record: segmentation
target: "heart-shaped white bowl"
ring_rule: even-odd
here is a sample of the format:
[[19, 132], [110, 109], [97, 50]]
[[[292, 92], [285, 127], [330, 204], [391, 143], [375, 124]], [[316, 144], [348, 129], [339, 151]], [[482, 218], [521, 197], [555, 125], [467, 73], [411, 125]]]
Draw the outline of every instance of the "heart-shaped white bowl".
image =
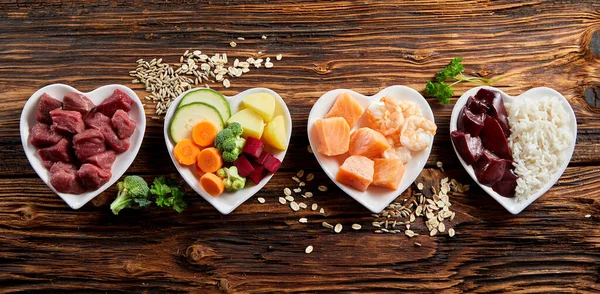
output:
[[[31, 96], [26, 103], [23, 109], [20, 120], [20, 131], [23, 148], [29, 161], [33, 168], [42, 180], [53, 191], [59, 196], [73, 209], [78, 209], [112, 185], [124, 174], [135, 158], [141, 146], [145, 131], [146, 125], [146, 120], [143, 106], [140, 100], [134, 91], [125, 86], [116, 84], [103, 86], [87, 93], [81, 92], [70, 86], [62, 84], [51, 84], [40, 89]], [[118, 155], [111, 169], [112, 177], [108, 182], [96, 190], [83, 193], [78, 195], [66, 193], [61, 193], [56, 191], [49, 182], [49, 171], [42, 165], [41, 160], [37, 153], [38, 148], [29, 143], [29, 134], [31, 127], [37, 123], [36, 116], [36, 112], [39, 100], [42, 94], [46, 93], [58, 100], [62, 101], [65, 94], [69, 92], [76, 92], [84, 95], [97, 105], [110, 96], [117, 89], [123, 91], [134, 100], [132, 107], [129, 113], [130, 118], [136, 122], [136, 128], [130, 139], [131, 145], [127, 151]]]
[[549, 96], [560, 97], [563, 106], [569, 115], [570, 120], [568, 124], [569, 129], [572, 135], [571, 139], [572, 143], [562, 154], [566, 159], [565, 161], [556, 173], [552, 175], [551, 180], [544, 186], [526, 199], [520, 200], [516, 198], [509, 198], [501, 196], [490, 187], [480, 184], [477, 180], [473, 167], [465, 163], [456, 150], [456, 146], [452, 143], [455, 151], [461, 163], [467, 172], [472, 178], [485, 192], [491, 196], [506, 209], [513, 214], [519, 213], [549, 190], [558, 180], [568, 165], [573, 153], [575, 145], [577, 133], [577, 125], [575, 115], [569, 103], [563, 95], [553, 89], [546, 87], [540, 87], [531, 89], [515, 97], [511, 96], [496, 88], [488, 86], [480, 86], [471, 89], [464, 93], [458, 100], [454, 106], [450, 122], [450, 133], [457, 129], [457, 121], [460, 111], [465, 105], [469, 97], [474, 95], [482, 88], [488, 89], [500, 92], [504, 100], [505, 105], [509, 104], [516, 99], [524, 99]]
[[[214, 197], [207, 193], [201, 186], [197, 175], [194, 170], [194, 166], [182, 166], [174, 157], [173, 152], [174, 144], [169, 135], [169, 127], [177, 106], [181, 100], [187, 93], [197, 89], [191, 89], [181, 94], [174, 100], [166, 113], [164, 127], [164, 137], [168, 152], [179, 173], [187, 183], [194, 190], [208, 202], [223, 214], [228, 214], [263, 188], [274, 174], [269, 174], [257, 185], [248, 179], [245, 188], [235, 192], [225, 192], [217, 197]], [[274, 116], [283, 115], [286, 129], [286, 140], [288, 147], [291, 138], [292, 124], [291, 116], [286, 104], [279, 94], [272, 90], [267, 88], [252, 88], [231, 97], [226, 97], [230, 105], [231, 113], [233, 114], [240, 110], [242, 99], [254, 93], [265, 92], [269, 93], [275, 97], [276, 103]], [[265, 151], [267, 151], [283, 162], [287, 150], [283, 151], [277, 150], [265, 144]]]
[[[314, 152], [317, 160], [329, 178], [342, 190], [371, 211], [375, 213], [379, 213], [397, 197], [402, 193], [413, 183], [424, 167], [431, 151], [432, 145], [427, 148], [419, 152], [413, 153], [413, 159], [408, 162], [405, 166], [406, 170], [398, 189], [394, 190], [376, 187], [369, 187], [364, 193], [335, 181], [335, 177], [341, 165], [348, 155], [342, 155], [330, 157]], [[318, 142], [316, 132], [313, 128], [314, 123], [319, 119], [324, 118], [331, 108], [339, 94], [346, 92], [350, 93], [351, 97], [366, 109], [371, 103], [379, 101], [383, 96], [390, 96], [400, 100], [410, 101], [418, 104], [422, 110], [423, 117], [434, 122], [434, 115], [428, 103], [420, 93], [411, 88], [404, 86], [391, 86], [382, 90], [378, 93], [372, 96], [366, 96], [351, 90], [343, 89], [336, 89], [323, 94], [313, 106], [308, 119], [307, 128], [309, 136], [309, 141], [312, 149], [317, 150], [316, 145]], [[367, 126], [366, 114], [363, 114], [351, 132], [357, 129], [361, 126]]]

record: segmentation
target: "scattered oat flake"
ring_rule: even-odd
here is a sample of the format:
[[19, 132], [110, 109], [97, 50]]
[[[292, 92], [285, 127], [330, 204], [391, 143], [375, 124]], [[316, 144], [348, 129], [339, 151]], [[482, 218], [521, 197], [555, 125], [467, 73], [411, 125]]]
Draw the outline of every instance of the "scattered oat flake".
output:
[[291, 202], [294, 201], [294, 197], [292, 196], [286, 196], [285, 199], [286, 200]]
[[322, 208], [320, 208], [319, 213], [321, 214], [325, 214], [325, 210]]
[[276, 57], [276, 61], [277, 59], [278, 61], [282, 59], [282, 54], [278, 54]]
[[455, 230], [452, 228], [451, 227], [448, 231], [448, 233], [449, 237], [453, 237], [455, 234]]
[[424, 186], [423, 183], [419, 182], [417, 185], [417, 187], [419, 190], [423, 190]]
[[359, 230], [363, 227], [359, 224], [355, 223], [356, 224], [352, 224], [352, 226], [351, 226], [353, 230]]
[[258, 202], [262, 204], [263, 203], [265, 203], [265, 199], [263, 197], [259, 197], [257, 198]]
[[329, 189], [325, 186], [323, 185], [319, 185], [321, 186], [318, 186], [318, 190], [322, 192], [325, 192]]
[[314, 203], [313, 203], [311, 207], [312, 210], [315, 211], [318, 209], [318, 204]]
[[314, 175], [313, 173], [309, 173], [306, 178], [307, 183], [308, 182], [313, 180], [314, 179]]
[[429, 234], [431, 237], [435, 236], [438, 232], [437, 228], [433, 228], [429, 233]]
[[260, 37], [264, 40], [268, 38], [267, 37], [266, 35], [262, 35], [262, 37]]
[[341, 232], [343, 227], [342, 224], [339, 223], [335, 225], [334, 230], [335, 233], [339, 233]]
[[304, 196], [308, 198], [311, 198], [313, 195], [313, 193], [311, 192], [305, 192]]
[[305, 209], [307, 208], [307, 204], [303, 203], [304, 202], [300, 202], [298, 205], [300, 208]]
[[298, 204], [299, 203], [297, 203], [293, 201], [290, 204], [291, 209], [294, 211], [298, 211], [300, 208]]
[[329, 229], [333, 229], [334, 227], [334, 226], [326, 222], [322, 222], [322, 226]]
[[307, 223], [308, 222], [307, 218], [300, 218], [299, 221], [301, 223]]
[[592, 217], [591, 216], [591, 214], [587, 214], [583, 217], [588, 218]]
[[298, 178], [302, 178], [304, 175], [304, 170], [302, 169], [298, 171], [296, 175]]
[[230, 43], [231, 48], [232, 47], [236, 47], [237, 45], [237, 43], [233, 41], [231, 42]]
[[285, 189], [284, 187], [284, 191], [283, 189], [285, 195], [288, 196], [292, 194], [292, 191], [290, 189], [286, 187]]
[[246, 39], [242, 37], [238, 37], [237, 40], [241, 40], [242, 41]]
[[286, 200], [286, 199], [282, 197], [278, 197], [280, 198], [278, 199], [281, 204], [285, 205], [287, 201]]
[[417, 247], [421, 247], [422, 245], [420, 243], [416, 242], [414, 242], [414, 245]]
[[306, 247], [305, 252], [306, 254], [310, 254], [313, 250], [314, 249], [312, 245], [310, 245]]

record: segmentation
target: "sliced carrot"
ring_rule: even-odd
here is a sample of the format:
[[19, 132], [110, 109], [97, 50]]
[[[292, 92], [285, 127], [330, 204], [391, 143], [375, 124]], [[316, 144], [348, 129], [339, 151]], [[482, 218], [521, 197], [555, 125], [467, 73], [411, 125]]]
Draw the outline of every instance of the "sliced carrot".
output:
[[204, 190], [211, 195], [216, 197], [223, 193], [224, 189], [224, 185], [223, 181], [219, 177], [212, 173], [205, 173], [200, 179], [200, 183]]
[[223, 165], [223, 161], [221, 155], [217, 149], [213, 147], [209, 147], [211, 148], [206, 148], [201, 151], [200, 152], [197, 157], [197, 164], [199, 168], [203, 171], [207, 173], [213, 173], [220, 169]]
[[195, 166], [194, 164], [195, 170], [199, 177], [198, 178], [204, 175], [205, 173], [206, 172], [202, 171], [198, 165], [199, 164], [195, 164]]
[[209, 121], [201, 121], [195, 125], [192, 132], [192, 136], [193, 140], [197, 145], [205, 147], [213, 145], [216, 136], [218, 132], [217, 127]]
[[175, 159], [182, 165], [191, 165], [196, 163], [197, 158], [200, 151], [200, 148], [189, 139], [184, 139], [177, 143], [177, 144], [173, 150]]

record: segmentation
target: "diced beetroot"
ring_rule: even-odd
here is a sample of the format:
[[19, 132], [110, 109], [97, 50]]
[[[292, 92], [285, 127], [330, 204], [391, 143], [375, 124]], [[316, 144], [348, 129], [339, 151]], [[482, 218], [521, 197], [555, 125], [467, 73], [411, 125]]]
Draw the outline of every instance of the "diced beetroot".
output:
[[268, 153], [267, 157], [264, 162], [263, 165], [269, 172], [274, 173], [278, 170], [282, 163], [281, 162], [281, 161], [272, 155]]
[[233, 163], [237, 168], [239, 173], [242, 177], [245, 177], [249, 175], [254, 172], [254, 169], [252, 165], [244, 155], [240, 155]]
[[101, 104], [96, 107], [97, 111], [98, 111], [111, 118], [115, 112], [119, 109], [126, 111], [124, 112], [129, 112], [131, 108], [131, 104], [133, 103], [133, 99], [124, 92], [118, 89], [116, 89], [111, 96], [105, 99]]
[[249, 175], [248, 178], [254, 182], [256, 184], [257, 184], [267, 175], [267, 171], [265, 170], [263, 166], [256, 163], [253, 163], [252, 165], [254, 169], [254, 172]]
[[246, 140], [245, 144], [242, 151], [247, 154], [255, 158], [259, 158], [262, 153], [262, 151], [264, 147], [264, 143], [258, 139], [252, 137], [248, 137]]
[[456, 149], [460, 156], [466, 164], [471, 165], [475, 163], [479, 158], [483, 152], [483, 149], [481, 141], [479, 137], [471, 137], [470, 134], [459, 131], [453, 131], [451, 134], [451, 138], [453, 142]]
[[50, 115], [50, 111], [62, 108], [62, 102], [52, 97], [46, 93], [43, 93], [41, 97], [37, 108], [36, 117], [37, 121], [44, 123], [49, 125], [52, 124], [52, 119]]
[[262, 152], [260, 156], [255, 160], [257, 164], [263, 165], [265, 161], [269, 154], [268, 152]]

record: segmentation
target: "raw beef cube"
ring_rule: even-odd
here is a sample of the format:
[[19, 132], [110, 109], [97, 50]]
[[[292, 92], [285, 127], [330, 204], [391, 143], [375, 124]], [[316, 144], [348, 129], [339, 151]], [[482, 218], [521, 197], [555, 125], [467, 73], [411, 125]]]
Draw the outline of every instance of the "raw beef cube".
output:
[[41, 97], [37, 108], [36, 117], [37, 121], [44, 123], [49, 125], [52, 124], [52, 119], [49, 112], [55, 109], [62, 108], [62, 102], [56, 99], [45, 93], [43, 93]]
[[84, 162], [76, 173], [76, 175], [83, 187], [89, 190], [96, 190], [109, 181], [112, 176], [111, 172], [100, 168], [92, 164], [85, 163]]
[[35, 146], [39, 148], [46, 147], [54, 145], [60, 141], [64, 137], [56, 132], [48, 125], [43, 123], [38, 123], [32, 127], [30, 131], [30, 143]]
[[55, 162], [50, 169], [50, 182], [53, 187], [59, 192], [63, 193], [80, 194], [84, 192], [84, 189], [79, 182], [76, 177], [76, 173], [77, 171], [74, 165], [66, 163], [60, 162]]
[[99, 112], [95, 112], [90, 114], [85, 118], [84, 122], [86, 127], [95, 129], [99, 130], [103, 128], [103, 127], [110, 126], [111, 119], [103, 114]]
[[136, 122], [130, 119], [128, 113], [119, 108], [112, 117], [111, 122], [113, 127], [116, 131], [117, 134], [120, 139], [124, 139], [128, 138], [132, 135], [135, 130], [136, 126]]
[[110, 171], [113, 164], [116, 158], [116, 154], [115, 151], [111, 150], [107, 150], [107, 151], [88, 157], [83, 161], [86, 163], [90, 163], [95, 165], [105, 170]]
[[50, 112], [52, 119], [54, 129], [60, 131], [70, 133], [77, 134], [84, 131], [85, 127], [82, 117], [81, 113], [75, 111], [71, 111], [59, 109], [55, 109]]
[[115, 112], [119, 109], [125, 110], [123, 111], [129, 112], [131, 108], [131, 104], [133, 103], [133, 99], [121, 90], [117, 89], [113, 93], [110, 97], [106, 98], [101, 104], [96, 107], [97, 111], [101, 112], [108, 117], [112, 117]]
[[103, 135], [105, 140], [105, 142], [110, 148], [114, 150], [118, 153], [120, 153], [124, 152], [128, 150], [130, 146], [130, 142], [129, 138], [125, 139], [119, 139], [117, 135], [114, 131], [110, 126], [105, 126], [100, 129], [100, 131]]
[[73, 137], [73, 147], [77, 158], [81, 161], [89, 157], [106, 151], [106, 147], [104, 138], [103, 134], [99, 131], [95, 129], [88, 129], [83, 132], [78, 134]]
[[70, 143], [67, 139], [63, 138], [56, 144], [50, 147], [44, 148], [37, 151], [38, 154], [41, 158], [46, 168], [50, 168], [54, 162], [62, 162], [69, 163], [73, 162], [71, 154], [71, 148]]
[[63, 101], [63, 109], [66, 110], [76, 111], [80, 113], [84, 117], [96, 106], [90, 99], [83, 95], [75, 92], [69, 92], [64, 96]]

